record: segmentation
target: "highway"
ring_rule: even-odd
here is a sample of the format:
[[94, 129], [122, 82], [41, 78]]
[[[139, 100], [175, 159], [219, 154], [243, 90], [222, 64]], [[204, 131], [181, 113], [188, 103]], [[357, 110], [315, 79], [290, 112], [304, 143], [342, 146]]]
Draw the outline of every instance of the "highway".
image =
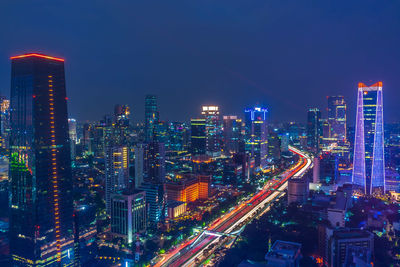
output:
[[164, 266], [196, 266], [208, 256], [212, 250], [223, 245], [230, 238], [252, 219], [254, 216], [268, 208], [269, 204], [277, 199], [287, 187], [288, 179], [298, 177], [304, 174], [312, 165], [311, 159], [303, 152], [293, 147], [289, 146], [290, 151], [300, 156], [299, 161], [293, 166], [277, 177], [268, 182], [259, 192], [246, 201], [239, 204], [228, 213], [215, 220], [203, 231], [180, 245], [176, 248], [157, 258], [158, 262], [153, 265], [157, 267]]

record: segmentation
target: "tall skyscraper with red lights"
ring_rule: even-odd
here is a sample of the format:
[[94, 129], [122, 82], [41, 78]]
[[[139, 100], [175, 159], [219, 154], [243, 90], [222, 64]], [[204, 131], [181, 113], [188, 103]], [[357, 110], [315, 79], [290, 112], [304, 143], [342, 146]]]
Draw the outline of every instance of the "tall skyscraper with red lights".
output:
[[12, 70], [11, 75], [11, 90], [10, 178], [10, 252], [14, 266], [71, 266], [73, 262], [73, 207], [70, 144], [67, 111], [67, 101], [65, 83], [64, 60], [40, 54], [27, 54], [11, 57]]

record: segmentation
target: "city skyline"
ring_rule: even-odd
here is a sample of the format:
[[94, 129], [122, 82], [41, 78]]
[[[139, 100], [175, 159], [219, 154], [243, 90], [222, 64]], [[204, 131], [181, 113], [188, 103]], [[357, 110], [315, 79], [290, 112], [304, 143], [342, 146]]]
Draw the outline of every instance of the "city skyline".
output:
[[67, 0], [51, 1], [10, 1], [0, 7], [0, 22], [4, 27], [0, 36], [0, 91], [0, 267], [116, 267], [246, 266], [285, 267], [400, 266], [400, 116], [398, 110], [399, 90], [400, 46], [400, 2], [395, 0], [376, 2], [372, 0], [336, 1], [173, 1], [111, 1], [82, 2], [78, 6]]
[[[9, 86], [9, 72], [8, 57], [27, 52], [37, 51], [65, 58], [70, 101], [70, 116], [80, 121], [97, 120], [102, 112], [101, 107], [112, 113], [114, 103], [128, 104], [131, 108], [131, 116], [134, 121], [142, 121], [144, 116], [142, 100], [146, 94], [158, 95], [161, 120], [187, 121], [197, 113], [197, 109], [191, 108], [203, 105], [219, 105], [222, 115], [240, 114], [243, 108], [250, 105], [259, 104], [269, 106], [272, 120], [305, 122], [305, 118], [300, 115], [301, 111], [314, 107], [321, 108], [322, 98], [329, 95], [343, 95], [348, 103], [355, 103], [356, 95], [352, 89], [360, 82], [368, 84], [376, 80], [383, 81], [385, 88], [386, 122], [397, 121], [396, 101], [400, 96], [396, 86], [400, 82], [394, 70], [399, 69], [400, 55], [398, 49], [400, 38], [395, 30], [400, 26], [397, 18], [398, 2], [389, 1], [378, 5], [359, 1], [348, 3], [337, 2], [331, 6], [326, 3], [314, 3], [319, 12], [315, 12], [309, 3], [296, 3], [292, 6], [284, 3], [240, 3], [235, 1], [216, 3], [209, 7], [204, 3], [159, 3], [166, 12], [153, 11], [151, 3], [127, 3], [109, 7], [103, 3], [94, 8], [87, 3], [82, 3], [82, 10], [75, 10], [73, 6], [63, 1], [57, 4], [44, 4], [43, 8], [27, 2], [24, 10], [13, 3], [5, 4], [1, 21], [4, 26], [4, 42], [0, 43], [0, 57], [6, 62], [0, 65], [0, 88], [2, 94], [7, 94]], [[349, 123], [355, 123], [355, 106], [349, 104]], [[354, 42], [373, 36], [369, 42]], [[28, 25], [22, 21], [22, 17], [32, 22]], [[178, 22], [186, 22], [187, 27], [179, 26]]]

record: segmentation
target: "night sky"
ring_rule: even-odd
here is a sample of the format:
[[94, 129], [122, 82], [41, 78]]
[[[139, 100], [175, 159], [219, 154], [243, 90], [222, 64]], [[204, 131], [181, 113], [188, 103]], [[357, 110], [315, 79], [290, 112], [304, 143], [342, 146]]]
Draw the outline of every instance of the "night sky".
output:
[[348, 102], [349, 118], [353, 121], [357, 84], [360, 80], [370, 85], [379, 80], [383, 80], [385, 121], [400, 121], [400, 1], [380, 1], [358, 0], [354, 1], [298, 0], [185, 0], [177, 1], [171, 0], [153, 1], [149, 0], [103, 1], [39, 0], [0, 1], [0, 92], [9, 96], [10, 80], [10, 56], [33, 51], [66, 58], [67, 93], [69, 97], [69, 111], [72, 117], [82, 120], [97, 120], [107, 113], [111, 113], [115, 103], [130, 104], [135, 122], [144, 119], [144, 94], [153, 93], [159, 97], [160, 116], [162, 120], [183, 121], [200, 115], [201, 104], [219, 104], [222, 114], [242, 114], [245, 107], [258, 103], [267, 105], [270, 110], [270, 118], [274, 121], [305, 121], [307, 108], [315, 106], [326, 110], [326, 95], [343, 94]]

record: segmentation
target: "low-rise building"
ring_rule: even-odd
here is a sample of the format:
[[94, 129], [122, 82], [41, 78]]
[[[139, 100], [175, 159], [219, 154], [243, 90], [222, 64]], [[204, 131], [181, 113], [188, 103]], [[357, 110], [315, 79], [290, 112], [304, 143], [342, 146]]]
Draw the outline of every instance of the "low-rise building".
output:
[[298, 267], [300, 263], [301, 255], [301, 244], [292, 242], [277, 240], [273, 245], [270, 251], [266, 254], [265, 258], [267, 262], [267, 266], [272, 267]]

